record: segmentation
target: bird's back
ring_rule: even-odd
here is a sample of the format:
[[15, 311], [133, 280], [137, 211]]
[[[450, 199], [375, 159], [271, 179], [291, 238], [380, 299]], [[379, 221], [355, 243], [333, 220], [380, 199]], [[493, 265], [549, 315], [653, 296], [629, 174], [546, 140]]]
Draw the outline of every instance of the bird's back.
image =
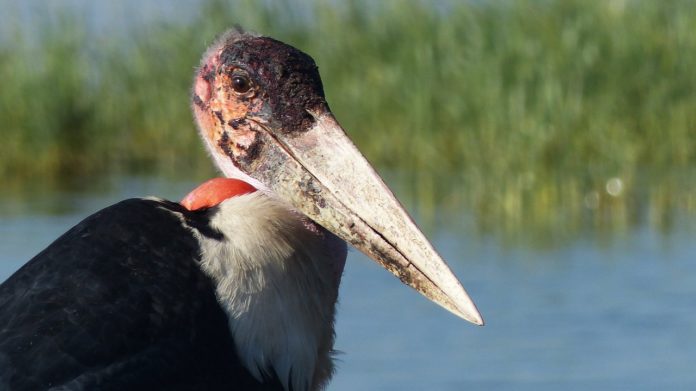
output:
[[0, 389], [23, 390], [56, 388], [91, 389], [279, 389], [276, 381], [261, 385], [238, 363], [226, 316], [216, 300], [213, 282], [199, 267], [200, 248], [191, 230], [214, 239], [216, 233], [208, 229], [205, 212], [189, 212], [177, 204], [160, 200], [130, 199], [101, 210], [75, 226], [30, 261], [0, 286]]

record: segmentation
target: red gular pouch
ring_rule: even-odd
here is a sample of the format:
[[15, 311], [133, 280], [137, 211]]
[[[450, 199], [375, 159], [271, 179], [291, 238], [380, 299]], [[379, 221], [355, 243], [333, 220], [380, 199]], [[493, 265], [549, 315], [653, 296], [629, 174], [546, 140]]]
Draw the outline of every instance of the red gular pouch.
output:
[[226, 178], [214, 178], [205, 182], [197, 187], [184, 197], [180, 203], [183, 206], [188, 210], [193, 211], [206, 208], [210, 208], [219, 204], [229, 198], [254, 192], [258, 189], [240, 179]]

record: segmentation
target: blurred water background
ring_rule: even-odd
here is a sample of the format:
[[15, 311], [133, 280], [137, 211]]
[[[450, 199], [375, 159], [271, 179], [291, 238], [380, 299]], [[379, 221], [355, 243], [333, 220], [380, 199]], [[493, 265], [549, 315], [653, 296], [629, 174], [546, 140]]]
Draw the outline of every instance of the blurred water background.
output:
[[4, 279], [66, 229], [94, 211], [123, 198], [153, 194], [177, 200], [199, 181], [216, 174], [198, 141], [188, 107], [188, 91], [199, 56], [216, 35], [235, 23], [294, 45], [311, 54], [319, 65], [331, 109], [367, 157], [377, 166], [477, 301], [489, 325], [481, 329], [468, 325], [416, 295], [357, 252], [351, 252], [342, 287], [337, 327], [339, 368], [330, 390], [589, 389], [696, 389], [696, 240], [696, 42], [696, 3], [688, 1], [367, 1], [230, 1], [216, 0], [92, 2], [88, 0], [0, 2], [0, 281]]

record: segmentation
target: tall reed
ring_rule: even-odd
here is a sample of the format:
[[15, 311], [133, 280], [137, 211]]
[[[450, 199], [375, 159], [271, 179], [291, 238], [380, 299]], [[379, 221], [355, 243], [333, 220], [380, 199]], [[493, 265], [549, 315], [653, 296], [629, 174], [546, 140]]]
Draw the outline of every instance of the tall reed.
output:
[[[493, 2], [356, 1], [352, 2], [274, 2], [202, 0], [200, 8], [186, 21], [161, 20], [149, 25], [133, 25], [113, 35], [99, 34], [77, 15], [38, 15], [40, 30], [28, 35], [19, 25], [5, 29], [12, 35], [0, 41], [0, 131], [0, 180], [8, 187], [20, 188], [29, 180], [62, 183], [71, 178], [88, 178], [106, 173], [154, 173], [202, 177], [213, 173], [198, 143], [188, 108], [190, 81], [199, 56], [216, 35], [235, 23], [300, 47], [315, 58], [321, 70], [328, 99], [336, 115], [369, 159], [382, 169], [399, 171], [408, 194], [428, 212], [436, 202], [472, 210], [480, 226], [519, 232], [527, 224], [539, 224], [541, 235], [563, 235], [588, 224], [624, 228], [643, 216], [669, 227], [669, 215], [696, 211], [696, 71], [696, 3], [688, 1], [568, 0]], [[621, 184], [619, 193], [606, 190], [608, 183]]]

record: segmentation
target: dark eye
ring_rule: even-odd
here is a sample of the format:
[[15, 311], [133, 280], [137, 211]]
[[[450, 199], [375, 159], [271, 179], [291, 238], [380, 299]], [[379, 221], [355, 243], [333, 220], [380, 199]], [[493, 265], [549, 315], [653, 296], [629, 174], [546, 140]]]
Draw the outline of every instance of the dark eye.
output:
[[232, 77], [232, 87], [235, 92], [240, 93], [244, 93], [250, 90], [251, 84], [248, 78], [244, 76], [240, 75], [236, 75]]

